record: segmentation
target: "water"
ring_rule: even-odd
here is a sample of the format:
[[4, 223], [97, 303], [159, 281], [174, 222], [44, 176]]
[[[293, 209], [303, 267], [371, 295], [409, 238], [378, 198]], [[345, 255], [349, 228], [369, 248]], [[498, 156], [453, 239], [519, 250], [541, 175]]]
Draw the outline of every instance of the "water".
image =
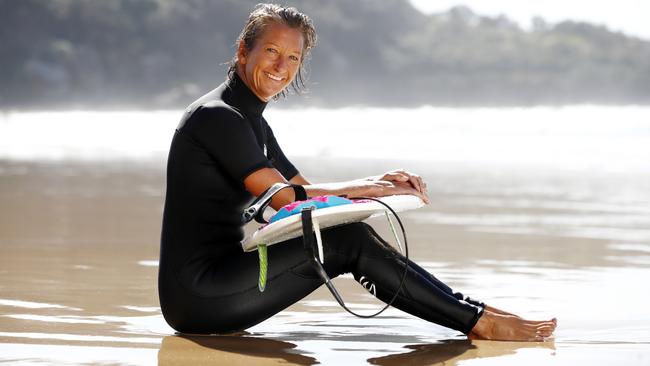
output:
[[[325, 290], [320, 290], [278, 315], [254, 327], [244, 336], [212, 337], [177, 337], [161, 317], [156, 294], [157, 254], [164, 186], [164, 160], [180, 112], [55, 112], [4, 114], [0, 123], [0, 362], [76, 364], [86, 362], [113, 364], [179, 364], [215, 362], [251, 364], [341, 364], [416, 365], [614, 364], [644, 365], [650, 363], [650, 319], [645, 281], [650, 269], [650, 108], [578, 106], [565, 108], [503, 109], [420, 109], [268, 110], [266, 115], [285, 150], [306, 176], [324, 180], [365, 176], [400, 166], [419, 172], [428, 182], [432, 205], [404, 215], [413, 257], [418, 263], [455, 288], [495, 305], [536, 319], [557, 316], [560, 322], [554, 340], [545, 343], [469, 342], [459, 333], [425, 322], [391, 308], [384, 317], [368, 320], [356, 319], [341, 311]], [[357, 310], [369, 312], [379, 305], [347, 276], [335, 280], [347, 299]]]
[[[455, 109], [426, 107], [415, 109], [356, 108], [332, 110], [313, 109], [297, 110], [281, 110], [270, 106], [265, 114], [288, 155], [295, 157], [362, 158], [408, 161], [513, 165], [538, 166], [576, 170], [615, 172], [650, 172], [650, 107], [626, 107], [577, 106], [560, 108]], [[120, 159], [139, 160], [165, 157], [173, 131], [180, 117], [178, 110], [152, 112], [58, 112], [10, 113], [0, 117], [0, 158], [28, 160], [109, 160]]]

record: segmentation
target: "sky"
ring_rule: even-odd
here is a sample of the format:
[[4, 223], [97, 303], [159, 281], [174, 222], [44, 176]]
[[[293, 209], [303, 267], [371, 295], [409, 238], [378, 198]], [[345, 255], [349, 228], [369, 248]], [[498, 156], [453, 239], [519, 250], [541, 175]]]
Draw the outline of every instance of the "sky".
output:
[[432, 13], [443, 12], [456, 5], [466, 5], [479, 15], [495, 16], [503, 14], [525, 27], [530, 24], [530, 19], [535, 16], [540, 16], [548, 22], [554, 23], [566, 20], [584, 21], [607, 26], [610, 30], [619, 31], [634, 36], [650, 40], [650, 0], [551, 0], [537, 1], [501, 0], [410, 0], [413, 5], [425, 13]]

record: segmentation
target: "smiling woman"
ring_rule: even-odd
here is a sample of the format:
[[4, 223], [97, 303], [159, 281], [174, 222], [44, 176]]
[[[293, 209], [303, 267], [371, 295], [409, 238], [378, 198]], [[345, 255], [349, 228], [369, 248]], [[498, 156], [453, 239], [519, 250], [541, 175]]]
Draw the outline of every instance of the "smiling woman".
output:
[[[267, 101], [271, 98], [277, 99], [281, 96], [286, 96], [286, 88], [291, 83], [294, 91], [299, 93], [304, 87], [303, 69], [304, 61], [308, 59], [309, 52], [315, 46], [317, 39], [316, 33], [311, 21], [307, 16], [292, 8], [285, 8], [269, 4], [263, 4], [250, 14], [248, 21], [237, 39], [238, 49], [236, 54], [230, 64], [228, 76], [232, 78], [237, 72], [247, 86], [262, 100]], [[263, 95], [256, 89], [262, 86], [263, 75], [278, 82]], [[259, 61], [263, 65], [256, 65]], [[281, 85], [281, 89], [275, 89]]]
[[[258, 291], [257, 253], [242, 252], [240, 243], [243, 238], [243, 210], [254, 196], [259, 196], [277, 183], [294, 186], [296, 192], [284, 189], [274, 196], [270, 206], [276, 209], [307, 196], [339, 195], [377, 197], [406, 194], [415, 196], [428, 204], [426, 185], [420, 176], [401, 169], [370, 177], [344, 182], [311, 184], [296, 168], [284, 154], [262, 114], [269, 100], [284, 95], [290, 85], [299, 93], [302, 86], [301, 68], [317, 37], [310, 18], [295, 9], [261, 3], [251, 14], [238, 40], [238, 48], [225, 83], [189, 105], [176, 130], [169, 152], [159, 268], [159, 294], [162, 313], [169, 324], [179, 332], [208, 334], [240, 331], [267, 319], [306, 296], [324, 283], [304, 251], [302, 238], [287, 240], [268, 249], [267, 292]], [[379, 299], [407, 312], [421, 318], [477, 337], [510, 340], [542, 340], [554, 331], [555, 321], [527, 321], [489, 306], [456, 292], [392, 248], [367, 224], [355, 223], [322, 230], [325, 270], [331, 278], [349, 272]]]
[[249, 51], [243, 42], [239, 43], [237, 70], [243, 81], [260, 100], [268, 101], [274, 96], [279, 94], [294, 78], [300, 66], [304, 41], [299, 31], [282, 24], [271, 24], [266, 29], [263, 36], [258, 40], [258, 45]]

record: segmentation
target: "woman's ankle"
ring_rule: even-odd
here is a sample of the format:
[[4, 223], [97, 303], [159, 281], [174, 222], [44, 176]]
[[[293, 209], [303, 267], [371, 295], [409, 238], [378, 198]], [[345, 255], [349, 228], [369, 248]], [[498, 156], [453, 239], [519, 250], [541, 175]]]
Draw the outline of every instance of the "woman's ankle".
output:
[[489, 333], [492, 329], [494, 327], [494, 323], [493, 314], [485, 309], [483, 313], [477, 322], [472, 329], [471, 332], [477, 335], [482, 336]]

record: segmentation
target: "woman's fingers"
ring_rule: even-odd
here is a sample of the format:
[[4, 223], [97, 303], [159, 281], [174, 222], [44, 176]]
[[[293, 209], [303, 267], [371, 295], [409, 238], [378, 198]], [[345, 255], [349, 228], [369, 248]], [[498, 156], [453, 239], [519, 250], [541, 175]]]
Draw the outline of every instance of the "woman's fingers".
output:
[[424, 204], [429, 204], [430, 202], [430, 200], [426, 188], [423, 188], [425, 189], [421, 192], [421, 199], [426, 203]]
[[417, 196], [421, 198], [424, 202], [428, 204], [429, 203], [428, 192], [427, 192], [425, 184], [419, 176], [411, 176], [408, 182], [412, 187], [414, 190], [418, 192]]
[[393, 172], [388, 172], [383, 175], [382, 180], [404, 182], [409, 180], [409, 176], [400, 172], [392, 171]]
[[430, 203], [428, 196], [426, 192], [421, 192], [412, 186], [410, 182], [405, 182], [399, 183], [394, 183], [394, 189], [392, 194], [407, 194], [414, 195], [418, 197], [428, 204]]
[[418, 191], [422, 192], [425, 190], [424, 185], [424, 183], [421, 177], [418, 175], [412, 174], [414, 175], [410, 175], [409, 180], [409, 181]]
[[430, 202], [428, 197], [428, 193], [426, 184], [422, 178], [422, 177], [416, 174], [411, 174], [409, 177], [409, 182], [416, 190], [422, 194], [423, 198], [422, 198], [425, 203], [429, 204]]

